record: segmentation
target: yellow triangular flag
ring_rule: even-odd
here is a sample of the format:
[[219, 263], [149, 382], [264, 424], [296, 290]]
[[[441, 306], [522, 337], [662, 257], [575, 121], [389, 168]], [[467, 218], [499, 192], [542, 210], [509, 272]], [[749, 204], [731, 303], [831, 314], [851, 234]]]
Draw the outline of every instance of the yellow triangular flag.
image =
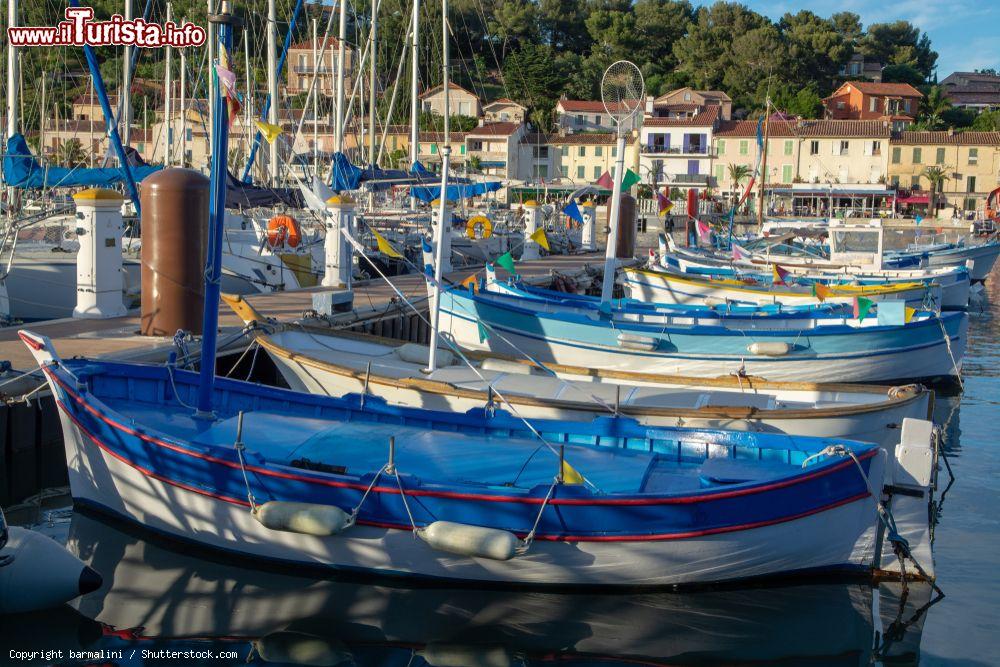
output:
[[909, 324], [917, 312], [917, 309], [906, 306], [904, 309], [904, 323]]
[[261, 121], [256, 121], [256, 126], [261, 132], [269, 144], [273, 144], [274, 142], [283, 132], [282, 127]]
[[474, 292], [477, 288], [478, 282], [478, 277], [476, 273], [473, 273], [461, 281], [460, 285], [468, 289], [470, 285]]
[[385, 238], [372, 228], [372, 232], [376, 240], [379, 251], [388, 256], [397, 259], [404, 259], [404, 256], [397, 251]]
[[551, 251], [547, 237], [543, 228], [539, 228], [532, 234], [531, 234], [529, 238], [534, 241], [540, 246], [547, 251]]
[[566, 461], [562, 460], [562, 470], [561, 472], [563, 483], [570, 485], [579, 485], [584, 484], [584, 477]]

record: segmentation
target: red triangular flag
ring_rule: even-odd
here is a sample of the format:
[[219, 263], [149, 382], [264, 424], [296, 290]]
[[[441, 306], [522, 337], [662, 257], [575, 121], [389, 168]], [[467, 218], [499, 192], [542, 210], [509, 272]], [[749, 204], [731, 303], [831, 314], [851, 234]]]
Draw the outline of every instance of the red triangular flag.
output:
[[597, 180], [595, 184], [610, 190], [614, 188], [614, 182], [609, 172], [605, 171], [601, 177]]

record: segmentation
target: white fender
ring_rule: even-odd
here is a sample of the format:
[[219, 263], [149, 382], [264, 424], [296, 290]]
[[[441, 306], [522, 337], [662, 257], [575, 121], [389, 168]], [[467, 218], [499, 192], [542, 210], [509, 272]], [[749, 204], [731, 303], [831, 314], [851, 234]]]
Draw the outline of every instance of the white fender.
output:
[[418, 653], [430, 667], [507, 667], [517, 663], [516, 658], [504, 646], [474, 646], [451, 644], [429, 644]]
[[751, 354], [765, 356], [784, 356], [790, 353], [792, 347], [789, 343], [782, 341], [763, 341], [749, 344], [747, 349]]
[[340, 533], [351, 525], [351, 516], [336, 506], [295, 502], [271, 501], [255, 507], [251, 514], [256, 520], [269, 529], [318, 536], [330, 536]]
[[460, 555], [485, 558], [502, 561], [509, 560], [515, 556], [519, 540], [514, 534], [507, 531], [447, 521], [436, 521], [416, 533], [432, 548]]
[[17, 527], [10, 527], [8, 543], [0, 551], [0, 558], [10, 556], [14, 557], [6, 565], [0, 568], [0, 613], [21, 613], [55, 608], [79, 596], [97, 590], [103, 583], [101, 576], [54, 540], [36, 532]]
[[263, 661], [275, 663], [286, 663], [319, 667], [332, 667], [353, 661], [353, 655], [347, 647], [339, 642], [323, 638], [312, 634], [290, 631], [280, 631], [271, 633], [253, 642], [254, 647]]

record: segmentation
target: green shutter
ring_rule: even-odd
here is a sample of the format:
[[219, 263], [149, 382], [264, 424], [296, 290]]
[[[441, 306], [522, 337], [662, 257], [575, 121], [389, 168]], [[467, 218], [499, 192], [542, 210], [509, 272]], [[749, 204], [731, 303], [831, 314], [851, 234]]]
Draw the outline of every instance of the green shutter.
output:
[[782, 184], [788, 184], [792, 182], [792, 165], [788, 164], [782, 166]]
[[432, 143], [431, 146], [431, 151], [430, 151], [432, 155], [437, 153], [437, 145], [436, 143]]
[[901, 147], [893, 147], [892, 152], [892, 164], [899, 164], [901, 161]]
[[[793, 142], [790, 140], [786, 140], [784, 143], [784, 155], [789, 156], [793, 154]], [[789, 182], [788, 180], [784, 182]]]

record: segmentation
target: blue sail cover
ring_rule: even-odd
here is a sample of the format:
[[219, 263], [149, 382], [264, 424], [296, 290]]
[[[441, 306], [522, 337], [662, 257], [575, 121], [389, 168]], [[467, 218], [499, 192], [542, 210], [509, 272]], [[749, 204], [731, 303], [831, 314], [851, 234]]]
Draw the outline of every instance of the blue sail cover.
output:
[[[356, 167], [343, 153], [334, 153], [332, 159], [331, 188], [337, 192], [357, 189], [362, 183], [374, 190], [384, 190], [397, 185], [420, 185], [425, 183], [432, 184], [440, 181], [440, 176], [427, 170], [420, 162], [415, 162], [409, 171], [398, 169], [384, 169], [377, 167]], [[450, 177], [452, 183], [469, 183], [468, 179]], [[498, 190], [501, 184], [497, 183], [488, 191]], [[434, 197], [425, 201], [432, 201], [440, 187], [435, 190]]]
[[[9, 138], [2, 168], [5, 183], [10, 186], [27, 189], [49, 187], [74, 187], [81, 186], [110, 187], [124, 182], [124, 175], [121, 168], [43, 167], [32, 153], [22, 134], [15, 134]], [[162, 168], [162, 166], [132, 165], [133, 177], [137, 183], [150, 174]], [[130, 155], [129, 163], [134, 162], [134, 156]]]
[[[500, 190], [503, 185], [499, 182], [479, 182], [475, 183], [466, 183], [454, 185], [448, 185], [446, 193], [448, 201], [454, 201]], [[423, 202], [430, 202], [438, 198], [441, 190], [440, 185], [436, 186], [417, 186], [411, 187], [411, 195]]]

